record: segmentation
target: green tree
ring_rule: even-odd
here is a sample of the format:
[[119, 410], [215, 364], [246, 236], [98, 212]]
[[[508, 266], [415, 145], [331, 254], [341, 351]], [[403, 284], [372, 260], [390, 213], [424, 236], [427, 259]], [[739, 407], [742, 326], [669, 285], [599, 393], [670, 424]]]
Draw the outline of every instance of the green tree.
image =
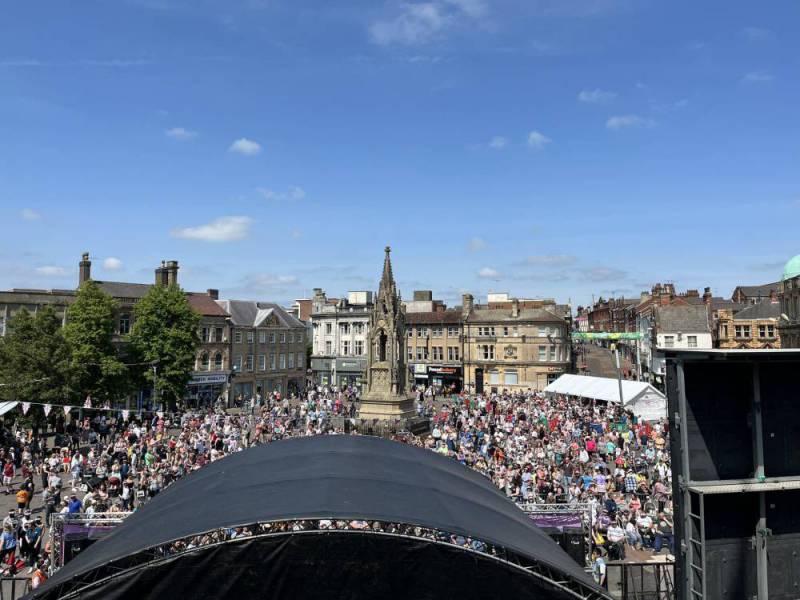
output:
[[7, 324], [8, 330], [6, 335], [0, 339], [0, 394], [6, 400], [12, 400], [42, 402], [62, 405], [68, 403], [73, 394], [70, 388], [70, 349], [63, 335], [61, 320], [51, 306], [45, 306], [38, 310], [35, 316], [23, 309], [13, 315]]
[[94, 282], [90, 280], [83, 283], [78, 290], [76, 300], [68, 309], [64, 336], [69, 344], [72, 355], [71, 367], [74, 389], [82, 395], [90, 394], [93, 398], [112, 401], [124, 396], [129, 389], [128, 369], [120, 358], [118, 348], [114, 341], [115, 324], [119, 305], [116, 300], [106, 293]]
[[[172, 408], [184, 395], [194, 367], [196, 353], [200, 343], [198, 332], [201, 316], [190, 307], [183, 291], [176, 285], [167, 286], [155, 285], [136, 306], [134, 324], [129, 338], [141, 362], [156, 364], [155, 386], [161, 399]], [[154, 374], [152, 369], [145, 365], [143, 374], [152, 387]]]

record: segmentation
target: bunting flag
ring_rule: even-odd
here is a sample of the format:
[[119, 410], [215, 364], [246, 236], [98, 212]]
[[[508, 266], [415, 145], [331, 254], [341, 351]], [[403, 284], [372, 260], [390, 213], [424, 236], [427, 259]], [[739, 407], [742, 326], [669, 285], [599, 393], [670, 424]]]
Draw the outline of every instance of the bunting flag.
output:
[[128, 421], [130, 412], [129, 410], [122, 410], [122, 414], [123, 418], [124, 421]]
[[65, 416], [68, 416], [72, 407], [68, 405], [64, 405], [63, 408]]
[[83, 406], [85, 408], [92, 408], [92, 404], [91, 397], [90, 395], [87, 395], [86, 399]]
[[30, 408], [31, 404], [30, 402], [23, 402], [22, 405], [23, 414], [26, 416]]
[[45, 416], [49, 416], [49, 414], [52, 408], [52, 405], [50, 404], [44, 404], [43, 408]]

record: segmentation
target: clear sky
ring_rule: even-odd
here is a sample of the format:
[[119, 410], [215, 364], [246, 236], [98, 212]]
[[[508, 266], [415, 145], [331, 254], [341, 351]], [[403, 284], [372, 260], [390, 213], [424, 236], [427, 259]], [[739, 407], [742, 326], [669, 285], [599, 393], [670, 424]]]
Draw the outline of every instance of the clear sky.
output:
[[87, 0], [6, 3], [0, 25], [0, 287], [74, 287], [81, 251], [92, 252], [95, 279], [150, 282], [161, 259], [179, 260], [182, 284], [189, 289], [220, 288], [226, 297], [288, 301], [321, 286], [333, 297], [350, 289], [376, 289], [385, 244], [393, 246], [394, 271], [405, 296], [424, 288], [453, 304], [465, 290], [482, 297], [489, 290], [582, 303], [594, 294], [634, 296], [658, 280], [729, 296], [734, 286], [778, 280], [783, 262], [800, 251], [800, 7], [795, 0], [761, 2], [618, 0], [352, 0]]

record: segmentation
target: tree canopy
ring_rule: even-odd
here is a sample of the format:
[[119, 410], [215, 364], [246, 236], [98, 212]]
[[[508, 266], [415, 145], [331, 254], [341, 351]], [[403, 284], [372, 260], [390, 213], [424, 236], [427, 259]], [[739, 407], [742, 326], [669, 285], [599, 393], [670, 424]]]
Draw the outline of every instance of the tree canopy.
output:
[[127, 367], [119, 357], [118, 345], [114, 343], [118, 307], [118, 302], [104, 291], [94, 282], [90, 280], [83, 283], [77, 293], [76, 301], [67, 309], [67, 322], [64, 328], [64, 335], [71, 348], [71, 371], [74, 387], [78, 393], [100, 399], [112, 401], [124, 396], [130, 387]]
[[70, 386], [70, 349], [61, 329], [61, 321], [52, 306], [44, 306], [38, 310], [35, 316], [25, 309], [21, 310], [14, 314], [8, 322], [6, 335], [0, 338], [0, 393], [5, 400], [31, 401], [55, 404], [66, 404], [74, 394]]
[[[201, 316], [190, 307], [183, 291], [176, 285], [167, 286], [155, 285], [137, 304], [134, 310], [135, 320], [129, 338], [141, 362], [155, 364], [157, 369], [155, 377], [155, 386], [161, 398], [172, 406], [183, 396], [193, 371], [197, 349], [200, 343], [198, 332]], [[144, 365], [147, 370], [143, 373], [152, 386], [154, 373]]]

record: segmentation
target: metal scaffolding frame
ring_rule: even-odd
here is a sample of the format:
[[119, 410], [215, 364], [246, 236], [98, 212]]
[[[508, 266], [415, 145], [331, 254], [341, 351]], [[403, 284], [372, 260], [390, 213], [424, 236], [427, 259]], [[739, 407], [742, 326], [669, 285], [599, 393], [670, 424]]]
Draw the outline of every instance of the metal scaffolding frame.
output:
[[[610, 596], [581, 581], [568, 577], [553, 567], [509, 551], [505, 548], [493, 545], [493, 552], [485, 552], [439, 540], [406, 534], [347, 529], [308, 529], [300, 531], [273, 532], [257, 534], [224, 540], [170, 554], [167, 549], [177, 542], [220, 531], [216, 529], [172, 540], [129, 556], [109, 562], [60, 584], [58, 595], [63, 600], [77, 598], [90, 589], [124, 575], [171, 561], [191, 553], [201, 552], [209, 548], [259, 539], [282, 536], [313, 535], [373, 535], [399, 539], [421, 540], [478, 556], [524, 572], [577, 600], [611, 600]], [[319, 522], [319, 516], [312, 519], [293, 519], [289, 521], [270, 521], [239, 525], [234, 527], [250, 528], [285, 523], [308, 522]], [[421, 527], [413, 524], [397, 524], [402, 526]], [[336, 518], [331, 520], [348, 520]]]

